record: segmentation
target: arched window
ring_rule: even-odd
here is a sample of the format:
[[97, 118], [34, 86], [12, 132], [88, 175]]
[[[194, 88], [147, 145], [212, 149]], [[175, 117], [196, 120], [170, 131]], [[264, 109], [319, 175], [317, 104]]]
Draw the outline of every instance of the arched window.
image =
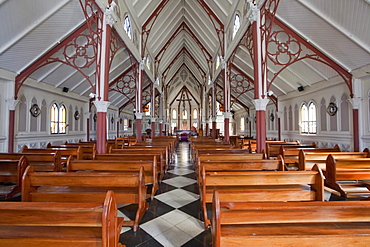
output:
[[132, 40], [131, 29], [131, 28], [129, 16], [126, 16], [125, 18], [124, 25], [124, 29], [130, 40], [131, 38]]
[[55, 102], [50, 108], [50, 128], [51, 134], [65, 134], [67, 125], [66, 120], [67, 113], [66, 108], [63, 104], [59, 107]]
[[146, 66], [148, 69], [149, 71], [150, 69], [150, 60], [151, 62], [149, 55], [146, 57]]
[[316, 112], [316, 107], [314, 103], [312, 102], [311, 101], [308, 105], [308, 107], [306, 104], [302, 104], [300, 114], [301, 112], [301, 133], [310, 134], [316, 134], [317, 132]]
[[236, 14], [234, 20], [234, 26], [232, 38], [234, 39], [235, 36], [240, 27], [240, 19], [239, 14]]
[[176, 109], [173, 109], [172, 112], [172, 119], [177, 119], [177, 113]]
[[184, 109], [182, 113], [182, 117], [183, 119], [187, 119], [188, 117], [187, 110]]
[[240, 131], [245, 131], [245, 117], [241, 117], [240, 120]]
[[193, 117], [192, 115], [193, 119], [197, 119], [198, 117], [198, 113], [197, 109], [193, 109]]
[[219, 55], [217, 55], [216, 62], [216, 71], [219, 67], [221, 62], [221, 59]]

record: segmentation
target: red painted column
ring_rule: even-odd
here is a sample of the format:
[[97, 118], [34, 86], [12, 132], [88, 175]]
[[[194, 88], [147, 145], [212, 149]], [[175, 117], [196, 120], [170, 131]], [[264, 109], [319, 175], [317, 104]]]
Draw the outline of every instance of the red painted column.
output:
[[160, 121], [159, 125], [159, 129], [160, 133], [159, 136], [163, 136], [163, 121]]
[[100, 57], [97, 58], [97, 64], [100, 65], [100, 69], [98, 65], [96, 75], [99, 76], [98, 78], [96, 91], [97, 97], [94, 103], [97, 109], [97, 137], [96, 148], [98, 153], [102, 154], [106, 153], [107, 129], [107, 118], [106, 120], [108, 105], [109, 107], [110, 102], [108, 102], [109, 80], [110, 64], [109, 62], [110, 58], [111, 29], [113, 24], [115, 23], [113, 5], [109, 5], [104, 11], [105, 11], [103, 18], [101, 40], [102, 40], [98, 47], [100, 51]]
[[86, 121], [87, 126], [86, 133], [86, 137], [87, 139], [85, 140], [89, 141], [90, 139], [90, 118], [87, 118]]
[[354, 148], [354, 152], [359, 152], [359, 116], [358, 109], [353, 109], [353, 138]]
[[106, 144], [106, 136], [107, 122], [106, 117], [107, 113], [105, 112], [97, 112], [97, 126], [98, 126], [96, 134], [97, 134], [97, 140], [96, 144], [97, 152], [100, 154], [105, 154], [106, 152], [105, 148]]
[[98, 153], [101, 154], [105, 154], [106, 152], [107, 129], [107, 118], [106, 120], [108, 105], [109, 107], [110, 102], [106, 101], [94, 101], [94, 105], [96, 106], [97, 110], [97, 124], [96, 139], [97, 137], [96, 144], [96, 148]]
[[224, 141], [225, 143], [229, 143], [229, 133], [230, 119], [225, 117], [224, 122], [225, 127], [224, 128]]
[[9, 113], [9, 127], [8, 144], [8, 151], [9, 153], [13, 153], [14, 151], [14, 147], [15, 129], [14, 127], [15, 123], [15, 110], [10, 110]]
[[156, 121], [155, 123], [156, 119], [157, 118], [152, 118], [151, 121], [151, 137], [152, 139], [155, 137], [156, 125]]
[[138, 142], [142, 142], [142, 115], [144, 115], [140, 112], [136, 113], [135, 112], [136, 120], [136, 141]]
[[260, 153], [261, 153], [264, 148], [265, 150], [266, 140], [266, 111], [260, 110], [258, 111], [256, 111], [257, 123], [256, 129], [257, 139], [257, 152]]
[[19, 100], [9, 99], [5, 101], [8, 105], [9, 113], [9, 124], [8, 143], [8, 152], [13, 154], [14, 150], [15, 130], [15, 111], [16, 107], [19, 102]]
[[217, 138], [216, 135], [217, 122], [216, 121], [217, 117], [212, 117], [212, 138], [215, 139]]

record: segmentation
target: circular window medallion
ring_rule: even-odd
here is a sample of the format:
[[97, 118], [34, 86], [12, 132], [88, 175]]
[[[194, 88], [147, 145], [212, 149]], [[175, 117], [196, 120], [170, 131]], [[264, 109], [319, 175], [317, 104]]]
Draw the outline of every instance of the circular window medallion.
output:
[[327, 111], [330, 116], [332, 116], [336, 115], [338, 109], [335, 103], [331, 102], [331, 104], [330, 102], [327, 108]]
[[75, 120], [79, 120], [80, 119], [80, 115], [79, 111], [75, 111], [74, 116]]
[[41, 112], [41, 110], [37, 104], [33, 104], [31, 108], [30, 107], [30, 112], [33, 117], [37, 117]]
[[270, 121], [274, 121], [275, 117], [273, 113], [271, 113], [269, 117], [270, 119]]

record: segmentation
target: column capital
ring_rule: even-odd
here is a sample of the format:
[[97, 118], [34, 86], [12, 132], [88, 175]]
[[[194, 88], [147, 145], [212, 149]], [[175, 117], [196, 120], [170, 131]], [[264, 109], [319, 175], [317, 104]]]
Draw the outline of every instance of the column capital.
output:
[[136, 120], [137, 119], [142, 119], [143, 115], [143, 113], [139, 112], [135, 113]]
[[114, 11], [114, 7], [116, 7], [116, 4], [113, 0], [112, 3], [109, 5], [107, 7], [104, 14], [105, 14], [105, 21], [107, 25], [113, 26], [113, 24], [117, 22], [117, 17]]
[[262, 99], [255, 99], [254, 98], [253, 103], [256, 109], [256, 111], [266, 111], [267, 104], [269, 103], [269, 99], [268, 98], [264, 98]]
[[97, 109], [97, 112], [104, 112], [106, 113], [109, 106], [111, 102], [107, 101], [93, 101], [94, 104]]
[[212, 122], [216, 122], [217, 118], [218, 117], [212, 117], [211, 120], [212, 118]]
[[14, 111], [17, 105], [20, 101], [18, 100], [11, 99], [7, 99], [5, 100], [8, 106], [8, 109]]
[[256, 21], [257, 21], [258, 15], [259, 10], [256, 4], [253, 3], [253, 1], [248, 0], [248, 3], [251, 11], [249, 16], [248, 18], [251, 23], [251, 24]]
[[151, 118], [151, 122], [157, 122], [157, 118], [153, 117]]
[[228, 118], [228, 119], [232, 118], [232, 116], [231, 112], [224, 112], [224, 118]]
[[348, 102], [352, 103], [351, 104], [353, 109], [359, 109], [362, 101], [363, 100], [362, 97], [355, 97], [347, 100], [349, 101]]

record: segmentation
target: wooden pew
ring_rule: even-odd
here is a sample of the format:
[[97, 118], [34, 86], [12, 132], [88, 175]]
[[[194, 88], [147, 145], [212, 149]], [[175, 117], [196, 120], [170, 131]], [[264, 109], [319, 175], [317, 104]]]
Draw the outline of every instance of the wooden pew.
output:
[[166, 172], [168, 166], [171, 162], [171, 158], [170, 149], [168, 145], [157, 145], [151, 144], [153, 145], [135, 145], [128, 147], [124, 147], [121, 149], [137, 150], [141, 150], [144, 154], [147, 150], [151, 149], [152, 150], [158, 150], [164, 152], [164, 156], [166, 163]]
[[57, 152], [41, 153], [31, 153], [27, 152], [30, 150], [28, 150], [24, 153], [0, 153], [0, 159], [19, 159], [23, 156], [27, 157], [29, 164], [29, 165], [34, 167], [36, 171], [56, 171], [54, 172], [62, 171], [63, 166], [61, 162], [61, 157], [60, 152], [56, 151]]
[[151, 200], [153, 200], [155, 194], [158, 189], [159, 185], [158, 180], [158, 173], [157, 162], [156, 157], [152, 155], [150, 160], [147, 159], [145, 160], [141, 158], [143, 157], [137, 156], [142, 159], [133, 160], [131, 157], [130, 161], [127, 156], [113, 155], [105, 154], [107, 155], [95, 155], [96, 160], [75, 160], [69, 159], [67, 163], [67, 172], [85, 171], [106, 172], [126, 172], [139, 171], [143, 167], [144, 169], [145, 183], [152, 184]]
[[365, 148], [363, 152], [315, 152], [315, 150], [300, 150], [299, 154], [298, 165], [298, 170], [311, 170], [314, 164], [317, 164], [324, 172], [326, 169], [326, 160], [328, 156], [328, 155], [332, 154], [334, 158], [355, 158], [353, 159], [360, 158], [370, 158], [370, 152], [368, 148]]
[[299, 157], [299, 153], [301, 149], [305, 152], [326, 153], [335, 152], [339, 152], [341, 151], [339, 146], [337, 145], [336, 145], [332, 148], [315, 148], [313, 147], [309, 148], [306, 146], [294, 146], [296, 145], [286, 146], [282, 145], [280, 148], [280, 154], [284, 160], [287, 165], [291, 165], [298, 166]]
[[[292, 145], [296, 146], [301, 144], [297, 141], [297, 142], [276, 141], [266, 141], [266, 148], [265, 150], [268, 158], [270, 158], [277, 157], [280, 153], [280, 149], [281, 145]], [[305, 147], [309, 147], [311, 146], [307, 146]], [[311, 147], [313, 147], [312, 145]]]
[[34, 172], [33, 167], [28, 167], [23, 177], [22, 186], [22, 201], [51, 202], [101, 202], [104, 198], [105, 193], [109, 190], [114, 190], [117, 203], [129, 203], [138, 205], [138, 207], [134, 221], [123, 222], [125, 226], [133, 226], [135, 232], [139, 223], [145, 212], [148, 208], [148, 204], [146, 201], [146, 190], [144, 174], [144, 170], [142, 167], [139, 172], [126, 173], [110, 172], [101, 173], [99, 172], [71, 172], [67, 173], [59, 172]]
[[69, 157], [70, 156], [72, 156], [77, 159], [78, 153], [79, 153], [79, 149], [80, 147], [76, 145], [77, 146], [71, 147], [62, 147], [64, 146], [59, 147], [55, 147], [39, 148], [28, 148], [27, 146], [23, 146], [21, 153], [46, 153], [55, 152], [59, 151], [61, 157], [62, 163], [65, 163]]
[[[208, 160], [200, 161], [198, 167], [198, 171], [201, 171], [203, 169], [208, 172], [229, 171], [284, 171], [285, 168], [283, 160], [256, 159], [246, 160], [228, 160], [220, 159], [218, 160]], [[200, 172], [197, 172], [197, 179], [199, 185], [202, 179]]]
[[315, 200], [324, 201], [324, 178], [320, 169], [316, 166], [314, 171], [226, 171], [208, 172], [202, 166], [201, 175], [201, 179], [199, 187], [201, 204], [206, 230], [210, 222], [207, 213], [206, 203], [212, 203], [213, 190], [218, 190], [221, 197], [224, 197], [233, 202], [252, 202], [281, 201], [310, 201]]
[[78, 154], [74, 155], [76, 159], [83, 160], [91, 160], [94, 152], [96, 152], [96, 145], [97, 144], [88, 142], [89, 143], [84, 142], [81, 142], [77, 143], [67, 143], [62, 145], [56, 146], [54, 146], [49, 143], [48, 143], [47, 147], [48, 149], [51, 148], [55, 150], [59, 149], [63, 150], [64, 148], [68, 149], [69, 148], [73, 148], [77, 149], [77, 153]]
[[5, 200], [7, 200], [11, 198], [16, 194], [21, 192], [22, 182], [22, 177], [25, 171], [29, 164], [28, 159], [24, 156], [22, 156], [17, 159], [1, 159], [0, 162], [0, 182], [6, 184], [11, 183], [11, 185], [3, 187], [3, 195]]
[[244, 203], [234, 202], [220, 198], [220, 194], [216, 191], [214, 194], [212, 207], [213, 215], [211, 228], [212, 234], [212, 243], [214, 247], [254, 246], [252, 247], [279, 246], [321, 247], [332, 246], [367, 246], [370, 241], [370, 202], [338, 201], [287, 202]]
[[119, 243], [120, 230], [122, 227], [123, 218], [117, 216], [117, 205], [113, 191], [108, 191], [103, 199], [100, 203], [62, 203], [52, 202], [48, 203], [40, 202], [4, 202], [0, 203], [0, 246], [13, 247], [23, 246], [42, 247], [68, 247], [89, 246], [118, 247], [123, 245]]
[[162, 181], [165, 172], [167, 168], [166, 156], [165, 150], [161, 149], [145, 149], [145, 150], [141, 148], [137, 149], [126, 148], [122, 149], [111, 149], [109, 150], [109, 154], [117, 154], [136, 155], [145, 155], [147, 154], [159, 156], [160, 160], [159, 163], [157, 160], [157, 164], [160, 164], [160, 169], [159, 167], [160, 174], [159, 181]]
[[237, 161], [242, 162], [250, 160], [256, 160], [265, 159], [266, 157], [264, 153], [260, 153], [238, 152], [216, 152], [219, 150], [217, 150], [213, 152], [213, 150], [207, 150], [207, 151], [203, 153], [204, 150], [199, 150], [200, 153], [196, 156], [198, 157], [195, 163], [195, 172], [199, 174], [200, 169], [199, 168], [202, 162], [207, 161], [217, 161], [225, 163], [225, 162], [232, 161]]
[[352, 159], [336, 158], [331, 154], [327, 157], [326, 164], [326, 173], [325, 186], [326, 186], [340, 193], [340, 196], [345, 197], [358, 197], [369, 196], [370, 192], [367, 188], [367, 184], [370, 180], [370, 158], [360, 158]]

